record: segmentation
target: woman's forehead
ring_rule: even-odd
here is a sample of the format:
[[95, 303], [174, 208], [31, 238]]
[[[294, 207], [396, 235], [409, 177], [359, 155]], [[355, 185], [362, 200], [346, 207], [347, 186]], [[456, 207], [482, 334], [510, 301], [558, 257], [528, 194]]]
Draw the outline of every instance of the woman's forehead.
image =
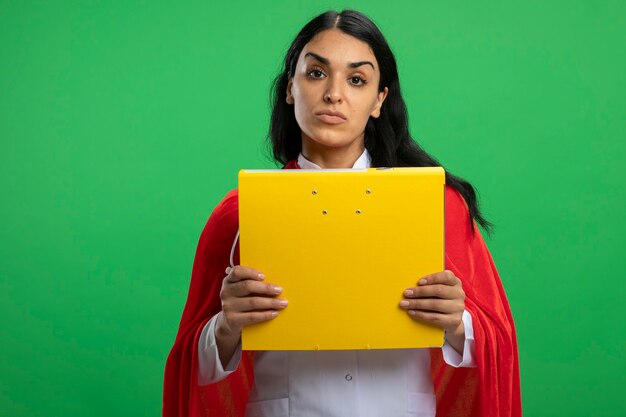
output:
[[353, 62], [367, 60], [374, 62], [376, 61], [373, 51], [367, 43], [335, 28], [332, 28], [321, 32], [315, 35], [304, 47], [300, 55], [300, 59], [304, 59], [307, 53], [313, 53], [328, 59], [332, 63], [333, 61], [342, 62]]

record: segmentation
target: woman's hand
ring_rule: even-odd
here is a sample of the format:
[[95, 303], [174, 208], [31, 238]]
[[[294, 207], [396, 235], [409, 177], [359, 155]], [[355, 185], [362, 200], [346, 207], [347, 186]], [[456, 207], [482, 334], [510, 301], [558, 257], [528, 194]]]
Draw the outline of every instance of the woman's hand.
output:
[[462, 315], [465, 308], [465, 294], [463, 290], [461, 280], [455, 276], [453, 272], [447, 270], [425, 276], [419, 280], [416, 287], [407, 288], [403, 294], [404, 298], [400, 303], [400, 307], [406, 310], [410, 317], [416, 320], [435, 325], [444, 329], [446, 333], [446, 340], [459, 352], [463, 352], [464, 334], [464, 327], [462, 319]]
[[238, 265], [233, 268], [227, 268], [228, 275], [224, 278], [220, 295], [222, 307], [221, 313], [217, 318], [215, 334], [221, 361], [224, 366], [229, 362], [239, 342], [242, 329], [245, 325], [271, 320], [277, 316], [279, 312], [287, 306], [287, 301], [276, 297], [282, 293], [282, 288], [264, 281], [265, 275], [252, 268]]
[[227, 334], [240, 335], [242, 328], [246, 325], [270, 320], [278, 316], [278, 311], [283, 309], [288, 305], [286, 300], [275, 298], [282, 293], [282, 288], [272, 284], [264, 282], [264, 275], [253, 268], [238, 265], [229, 270], [229, 274], [224, 278], [220, 295], [222, 307], [221, 321], [217, 322], [217, 329]]

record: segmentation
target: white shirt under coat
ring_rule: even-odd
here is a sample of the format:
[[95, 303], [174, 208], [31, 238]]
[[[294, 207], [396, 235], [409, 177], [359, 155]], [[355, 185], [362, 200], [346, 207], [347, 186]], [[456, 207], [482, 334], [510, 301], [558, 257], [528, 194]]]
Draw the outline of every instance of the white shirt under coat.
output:
[[[254, 358], [254, 382], [246, 411], [246, 417], [369, 417], [392, 416], [415, 417], [434, 417], [436, 413], [436, 403], [430, 371], [430, 349], [390, 349], [386, 350], [313, 351], [256, 351]], [[205, 385], [220, 381], [236, 369], [241, 358], [241, 344], [237, 349], [231, 360], [225, 368], [221, 364], [215, 338], [216, 315], [204, 327], [199, 342], [199, 385]], [[445, 362], [452, 367], [474, 367], [475, 346], [471, 314], [464, 310], [462, 318], [465, 328], [465, 340], [462, 356], [444, 340], [442, 351]], [[372, 162], [366, 149], [352, 168], [368, 168]], [[309, 161], [300, 153], [297, 164], [303, 169], [320, 169], [320, 167]]]

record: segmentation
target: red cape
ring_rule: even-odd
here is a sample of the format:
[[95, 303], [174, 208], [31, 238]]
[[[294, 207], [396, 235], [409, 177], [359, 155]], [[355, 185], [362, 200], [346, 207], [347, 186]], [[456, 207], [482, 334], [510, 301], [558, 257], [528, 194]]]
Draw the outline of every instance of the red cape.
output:
[[[472, 317], [476, 344], [476, 368], [453, 368], [445, 364], [440, 349], [431, 349], [431, 368], [437, 400], [437, 417], [521, 417], [521, 405], [517, 343], [513, 320], [502, 284], [490, 254], [477, 227], [472, 228], [466, 203], [457, 191], [447, 185], [445, 195], [446, 200], [445, 219], [445, 266], [461, 279], [466, 296], [465, 307]], [[163, 404], [163, 417], [243, 416], [253, 379], [252, 352], [245, 352], [238, 369], [221, 382], [203, 387], [198, 386], [198, 340], [205, 323], [221, 309], [219, 294], [225, 269], [229, 264], [230, 251], [238, 228], [238, 191], [233, 189], [217, 206], [210, 217], [201, 235], [196, 253], [187, 301], [181, 320], [176, 340], [168, 357], [165, 369]], [[293, 160], [284, 168], [291, 169], [300, 168]], [[236, 250], [235, 265], [239, 261]]]

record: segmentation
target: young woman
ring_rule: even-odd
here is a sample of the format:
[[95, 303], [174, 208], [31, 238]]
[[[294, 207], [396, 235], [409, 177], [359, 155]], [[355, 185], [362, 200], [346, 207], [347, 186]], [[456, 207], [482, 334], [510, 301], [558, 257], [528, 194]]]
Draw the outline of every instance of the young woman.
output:
[[[422, 277], [410, 288], [397, 288], [407, 320], [419, 320], [439, 326], [446, 332], [443, 349], [412, 349], [347, 351], [241, 352], [240, 337], [244, 325], [274, 319], [289, 303], [281, 297], [282, 290], [252, 266], [231, 266], [231, 253], [238, 264], [236, 237], [238, 228], [237, 191], [231, 191], [215, 209], [203, 231], [196, 254], [189, 294], [177, 337], [166, 364], [163, 416], [449, 416], [521, 416], [516, 338], [512, 318], [500, 279], [475, 222], [487, 228], [491, 226], [481, 214], [471, 184], [446, 172], [446, 270]], [[379, 29], [366, 16], [350, 10], [324, 13], [305, 25], [287, 52], [283, 71], [276, 80], [270, 134], [275, 159], [289, 168], [359, 168], [385, 166], [433, 166], [440, 165], [411, 139], [394, 56]]]

